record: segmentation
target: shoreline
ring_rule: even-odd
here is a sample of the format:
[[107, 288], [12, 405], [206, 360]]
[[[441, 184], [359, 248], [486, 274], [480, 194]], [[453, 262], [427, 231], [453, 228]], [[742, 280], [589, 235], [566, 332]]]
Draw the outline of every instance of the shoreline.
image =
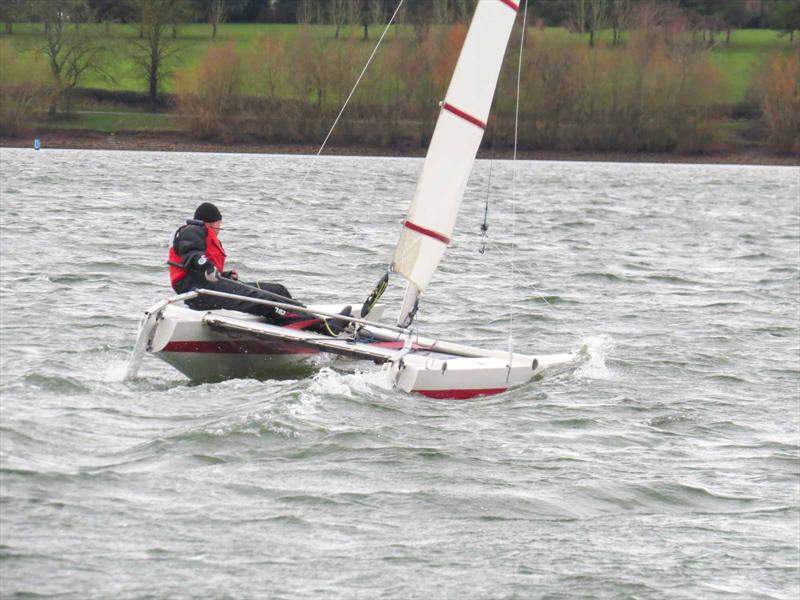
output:
[[[143, 151], [282, 154], [315, 155], [319, 148], [311, 144], [271, 143], [259, 141], [246, 141], [227, 144], [220, 142], [194, 140], [182, 133], [124, 133], [110, 134], [90, 132], [71, 133], [56, 132], [40, 135], [42, 149], [65, 149]], [[800, 166], [800, 155], [773, 155], [757, 149], [734, 152], [723, 152], [695, 155], [642, 153], [541, 150], [522, 150], [517, 153], [518, 159], [529, 160], [593, 162], [631, 162], [656, 163]], [[393, 147], [385, 147], [362, 145], [327, 145], [322, 156], [424, 157], [426, 149], [413, 144]], [[17, 148], [32, 148], [35, 135], [20, 138], [0, 137], [0, 147]], [[511, 148], [491, 151], [479, 150], [478, 158], [511, 159], [512, 153]]]

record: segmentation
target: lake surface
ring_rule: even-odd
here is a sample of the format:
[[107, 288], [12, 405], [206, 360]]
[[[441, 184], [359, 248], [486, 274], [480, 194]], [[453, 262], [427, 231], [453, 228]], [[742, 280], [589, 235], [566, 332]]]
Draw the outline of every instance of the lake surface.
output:
[[[492, 397], [461, 402], [432, 400], [391, 390], [379, 367], [340, 360], [320, 361], [318, 374], [305, 379], [192, 385], [169, 366], [147, 356], [136, 380], [122, 380], [140, 316], [151, 303], [169, 294], [165, 258], [172, 233], [202, 200], [217, 202], [226, 220], [222, 237], [231, 263], [246, 278], [282, 281], [301, 300], [361, 302], [387, 266], [422, 161], [416, 159], [191, 154], [1, 149], [0, 591], [5, 598], [798, 598], [800, 576], [800, 168], [537, 162], [518, 162], [516, 203], [511, 192], [511, 162], [477, 162], [450, 249], [425, 298], [417, 322], [422, 333], [505, 349], [511, 333], [515, 349], [533, 354], [579, 350], [582, 359], [574, 370]], [[403, 288], [397, 280], [383, 300], [393, 314]], [[479, 230], [488, 196], [489, 237], [484, 255]]]

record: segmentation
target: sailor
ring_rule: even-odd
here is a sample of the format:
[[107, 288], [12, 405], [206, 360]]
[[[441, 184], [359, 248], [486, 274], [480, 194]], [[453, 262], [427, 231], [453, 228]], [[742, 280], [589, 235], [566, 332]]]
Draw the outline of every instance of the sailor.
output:
[[[175, 232], [169, 251], [168, 263], [172, 288], [180, 294], [198, 289], [209, 289], [248, 298], [256, 298], [304, 307], [301, 303], [293, 299], [287, 288], [283, 284], [262, 282], [241, 283], [235, 270], [224, 271], [226, 255], [218, 236], [223, 224], [222, 216], [218, 208], [210, 202], [204, 202], [197, 207], [193, 218], [189, 220]], [[240, 299], [224, 298], [202, 294], [186, 301], [186, 305], [195, 310], [229, 309], [262, 316], [272, 323], [282, 325], [292, 323], [307, 322], [309, 328], [322, 333], [337, 335], [346, 325], [344, 321], [330, 320], [326, 323], [304, 313], [289, 311], [276, 307]], [[347, 307], [341, 314], [349, 316], [351, 307]]]

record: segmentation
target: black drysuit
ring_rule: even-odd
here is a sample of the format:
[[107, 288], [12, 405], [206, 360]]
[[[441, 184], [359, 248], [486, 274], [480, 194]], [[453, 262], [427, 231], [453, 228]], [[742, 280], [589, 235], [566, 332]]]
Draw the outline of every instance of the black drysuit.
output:
[[[281, 284], [261, 282], [243, 283], [230, 278], [231, 272], [220, 272], [224, 264], [225, 256], [221, 244], [212, 230], [201, 221], [189, 220], [187, 224], [178, 229], [174, 235], [169, 260], [170, 270], [173, 289], [180, 294], [197, 289], [208, 289], [247, 297], [274, 301], [302, 306], [299, 302], [293, 300], [287, 288]], [[202, 294], [185, 302], [189, 307], [196, 310], [228, 309], [262, 316], [277, 324], [284, 324], [311, 318], [300, 313], [295, 313], [271, 306], [235, 299], [223, 298]]]

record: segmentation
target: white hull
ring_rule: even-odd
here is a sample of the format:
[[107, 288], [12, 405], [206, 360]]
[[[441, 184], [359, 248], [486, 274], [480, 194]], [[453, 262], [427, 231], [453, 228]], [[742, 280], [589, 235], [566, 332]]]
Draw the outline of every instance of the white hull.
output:
[[[569, 365], [575, 359], [572, 354], [534, 356], [514, 354], [509, 368], [509, 354], [503, 351], [488, 351], [468, 346], [405, 334], [373, 326], [363, 331], [368, 333], [368, 339], [335, 338], [300, 330], [267, 324], [261, 318], [243, 313], [224, 310], [202, 312], [165, 302], [151, 308], [143, 321], [137, 346], [169, 364], [194, 381], [205, 382], [239, 378], [278, 379], [308, 375], [314, 368], [313, 358], [324, 352], [383, 363], [385, 372], [397, 388], [435, 398], [460, 399], [496, 394], [541, 376], [546, 370]], [[313, 309], [330, 313], [337, 312], [340, 307], [317, 306]], [[383, 307], [377, 307], [371, 316], [381, 313]]]
[[[282, 341], [273, 341], [212, 329], [203, 322], [206, 312], [192, 310], [181, 306], [169, 305], [164, 309], [152, 336], [148, 351], [169, 364], [194, 381], [217, 381], [239, 378], [286, 378], [309, 373], [313, 366], [309, 360], [320, 352], [303, 346]], [[234, 311], [216, 310], [212, 314], [234, 317], [239, 320], [261, 325], [265, 321], [256, 316]]]
[[501, 393], [537, 378], [543, 377], [545, 372], [558, 368], [564, 368], [575, 362], [574, 354], [542, 355], [537, 357], [514, 354], [512, 367], [508, 367], [508, 354], [505, 358], [495, 357], [456, 357], [447, 359], [416, 355], [410, 355], [395, 363], [390, 363], [387, 367], [397, 388], [410, 392], [416, 392], [432, 398], [453, 399], [464, 399]]

